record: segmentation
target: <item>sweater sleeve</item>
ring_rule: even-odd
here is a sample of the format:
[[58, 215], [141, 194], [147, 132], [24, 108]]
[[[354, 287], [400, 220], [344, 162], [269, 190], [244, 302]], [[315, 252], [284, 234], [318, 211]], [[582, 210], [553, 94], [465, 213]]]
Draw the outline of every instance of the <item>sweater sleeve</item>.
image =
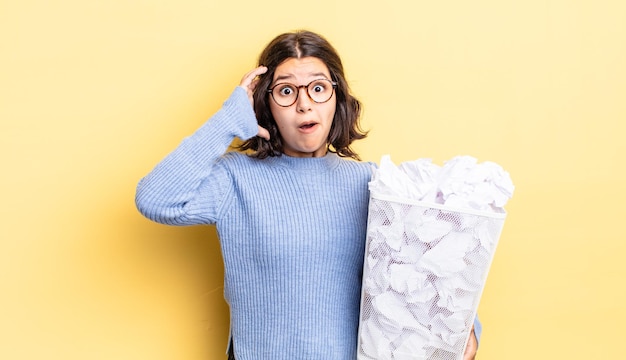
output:
[[256, 118], [246, 92], [243, 88], [237, 87], [219, 110], [193, 134], [182, 141], [179, 146], [163, 159], [152, 171], [139, 181], [136, 191], [135, 202], [140, 213], [151, 220], [168, 225], [187, 225], [212, 223], [216, 221], [217, 212], [229, 185], [230, 180], [224, 168], [218, 167], [218, 161], [235, 138], [248, 139], [256, 135], [258, 131]]

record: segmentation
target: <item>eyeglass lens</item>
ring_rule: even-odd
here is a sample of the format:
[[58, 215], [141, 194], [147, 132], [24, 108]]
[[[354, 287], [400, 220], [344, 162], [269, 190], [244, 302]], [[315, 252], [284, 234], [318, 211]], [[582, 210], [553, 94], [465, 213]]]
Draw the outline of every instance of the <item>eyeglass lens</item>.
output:
[[306, 85], [297, 86], [289, 83], [281, 83], [274, 86], [271, 90], [272, 96], [278, 105], [283, 106], [289, 106], [295, 103], [299, 95], [299, 88], [306, 88], [306, 92], [310, 99], [317, 103], [323, 103], [329, 100], [332, 96], [334, 89], [334, 83], [327, 79], [317, 79]]

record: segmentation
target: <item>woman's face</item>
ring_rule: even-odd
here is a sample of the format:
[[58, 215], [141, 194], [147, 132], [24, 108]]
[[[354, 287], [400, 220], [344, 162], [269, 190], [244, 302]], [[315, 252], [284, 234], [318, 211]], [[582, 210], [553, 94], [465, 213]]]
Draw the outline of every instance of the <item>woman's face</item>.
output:
[[[297, 99], [293, 105], [286, 107], [279, 106], [273, 98], [269, 99], [271, 112], [277, 124], [283, 143], [285, 154], [294, 157], [320, 157], [325, 155], [327, 151], [327, 141], [336, 108], [336, 97], [334, 92], [328, 101], [321, 103], [316, 103], [308, 96], [306, 87], [297, 88], [297, 86], [307, 85], [316, 80], [323, 79], [331, 80], [330, 72], [323, 61], [314, 57], [305, 57], [300, 59], [294, 58], [287, 59], [276, 68], [271, 86], [273, 87], [278, 84], [288, 83], [296, 86], [298, 94]], [[283, 89], [287, 94], [293, 87]], [[310, 91], [319, 90], [315, 88]]]

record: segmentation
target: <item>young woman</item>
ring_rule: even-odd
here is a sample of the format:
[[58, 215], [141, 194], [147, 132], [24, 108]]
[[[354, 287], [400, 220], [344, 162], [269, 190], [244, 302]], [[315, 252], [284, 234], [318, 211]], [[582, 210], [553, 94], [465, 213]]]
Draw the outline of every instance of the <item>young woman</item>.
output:
[[[325, 39], [312, 32], [300, 31], [280, 35], [269, 43], [259, 58], [259, 66], [246, 74], [219, 111], [164, 159], [137, 185], [136, 204], [143, 215], [157, 222], [174, 225], [216, 224], [225, 265], [225, 297], [230, 307], [231, 335], [230, 357], [238, 360], [281, 359], [356, 359], [361, 283], [368, 203], [368, 184], [373, 164], [360, 162], [350, 146], [352, 142], [367, 136], [359, 127], [360, 102], [350, 94], [339, 55]], [[476, 337], [472, 335], [466, 358], [472, 359], [476, 350]], [[235, 137], [244, 140], [237, 151], [227, 151]]]

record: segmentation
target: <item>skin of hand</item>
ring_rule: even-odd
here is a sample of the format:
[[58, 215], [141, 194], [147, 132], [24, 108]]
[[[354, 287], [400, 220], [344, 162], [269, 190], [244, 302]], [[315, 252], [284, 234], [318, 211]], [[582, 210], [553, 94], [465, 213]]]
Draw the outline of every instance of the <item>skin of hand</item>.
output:
[[477, 340], [475, 335], [473, 327], [472, 326], [471, 334], [468, 340], [464, 355], [463, 360], [474, 360], [476, 356], [478, 344], [477, 345]]
[[[246, 91], [251, 104], [254, 108], [253, 94], [256, 87], [258, 83], [258, 76], [267, 72], [268, 68], [264, 66], [260, 66], [245, 74], [242, 79], [239, 85], [241, 87]], [[269, 132], [264, 128], [258, 125], [258, 136], [267, 140], [269, 140], [270, 136]]]

